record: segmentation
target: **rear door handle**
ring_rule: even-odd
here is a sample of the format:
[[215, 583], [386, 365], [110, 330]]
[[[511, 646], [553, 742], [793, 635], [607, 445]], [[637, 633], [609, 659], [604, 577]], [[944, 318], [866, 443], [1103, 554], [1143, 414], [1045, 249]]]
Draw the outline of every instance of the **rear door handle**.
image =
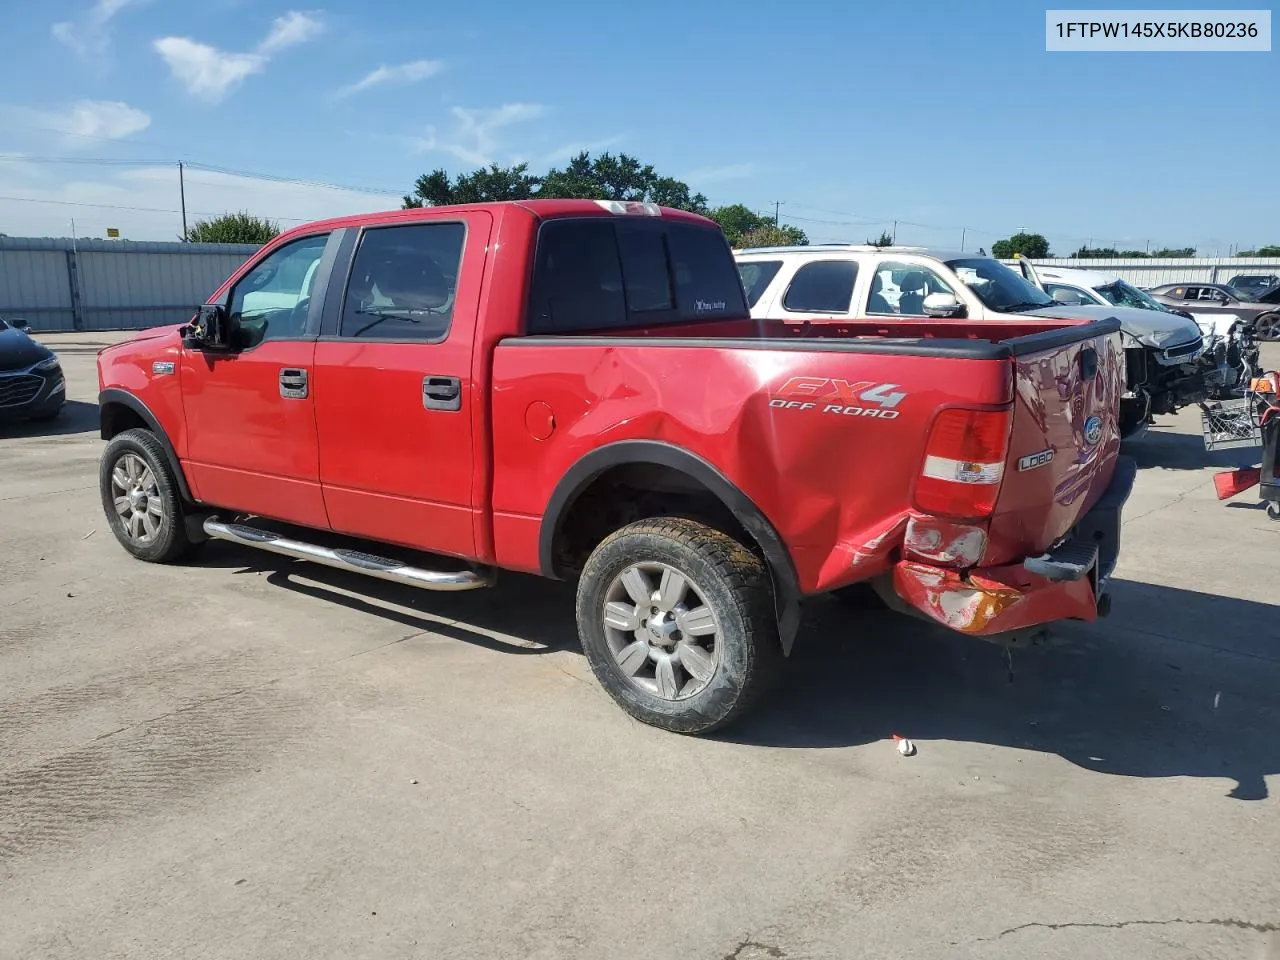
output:
[[423, 407], [428, 410], [447, 411], [459, 411], [461, 407], [461, 382], [459, 377], [429, 375], [423, 378], [422, 397]]
[[308, 374], [305, 369], [293, 368], [281, 368], [279, 375], [279, 389], [281, 397], [287, 399], [303, 399], [308, 397]]

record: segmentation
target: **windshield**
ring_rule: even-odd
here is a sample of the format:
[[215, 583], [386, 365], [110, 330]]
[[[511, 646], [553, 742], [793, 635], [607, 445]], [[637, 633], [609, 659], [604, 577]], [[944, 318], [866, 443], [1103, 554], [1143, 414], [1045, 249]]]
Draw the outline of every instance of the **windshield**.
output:
[[1121, 279], [1112, 283], [1098, 286], [1093, 289], [1110, 303], [1114, 305], [1167, 312], [1167, 307], [1157, 301], [1148, 294], [1130, 285]]
[[987, 258], [947, 260], [947, 264], [956, 273], [958, 277], [982, 302], [987, 308], [1001, 312], [1019, 312], [1057, 305], [1056, 301], [1012, 270], [996, 260]]

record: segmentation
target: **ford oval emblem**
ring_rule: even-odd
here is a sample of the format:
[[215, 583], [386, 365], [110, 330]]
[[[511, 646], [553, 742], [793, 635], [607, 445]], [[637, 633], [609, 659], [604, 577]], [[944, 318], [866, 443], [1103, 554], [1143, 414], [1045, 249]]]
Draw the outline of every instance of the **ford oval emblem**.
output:
[[1096, 445], [1102, 437], [1102, 419], [1096, 416], [1087, 419], [1084, 425], [1083, 435], [1087, 444], [1092, 445]]

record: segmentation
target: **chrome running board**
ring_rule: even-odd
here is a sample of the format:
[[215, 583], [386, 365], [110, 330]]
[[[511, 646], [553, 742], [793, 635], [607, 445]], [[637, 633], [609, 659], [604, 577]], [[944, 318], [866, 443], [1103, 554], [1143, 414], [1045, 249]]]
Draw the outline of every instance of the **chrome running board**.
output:
[[394, 582], [434, 591], [463, 591], [492, 586], [496, 579], [493, 570], [464, 570], [453, 572], [431, 571], [407, 565], [398, 561], [349, 549], [333, 549], [285, 537], [270, 531], [235, 523], [226, 523], [210, 517], [203, 522], [203, 530], [207, 536], [282, 555]]

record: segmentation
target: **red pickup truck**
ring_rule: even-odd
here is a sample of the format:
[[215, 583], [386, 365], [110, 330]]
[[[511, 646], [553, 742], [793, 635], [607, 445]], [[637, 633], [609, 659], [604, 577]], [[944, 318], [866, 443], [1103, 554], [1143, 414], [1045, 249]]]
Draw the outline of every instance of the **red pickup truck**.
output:
[[186, 327], [154, 329], [99, 353], [102, 502], [117, 539], [135, 558], [165, 563], [212, 537], [437, 591], [491, 586], [499, 569], [576, 579], [579, 638], [597, 678], [622, 707], [641, 720], [682, 733], [707, 732], [739, 716], [767, 684], [797, 634], [802, 597], [869, 583], [886, 603], [964, 634], [1017, 643], [1060, 618], [1091, 620], [1106, 611], [1105, 584], [1117, 557], [1120, 511], [1133, 482], [1133, 462], [1119, 456], [1117, 414], [1124, 370], [1117, 322], [915, 323], [896, 331], [880, 321], [798, 326], [751, 319], [731, 250], [715, 224], [692, 214], [626, 201], [545, 200], [386, 212], [314, 223], [278, 236], [230, 278]]

